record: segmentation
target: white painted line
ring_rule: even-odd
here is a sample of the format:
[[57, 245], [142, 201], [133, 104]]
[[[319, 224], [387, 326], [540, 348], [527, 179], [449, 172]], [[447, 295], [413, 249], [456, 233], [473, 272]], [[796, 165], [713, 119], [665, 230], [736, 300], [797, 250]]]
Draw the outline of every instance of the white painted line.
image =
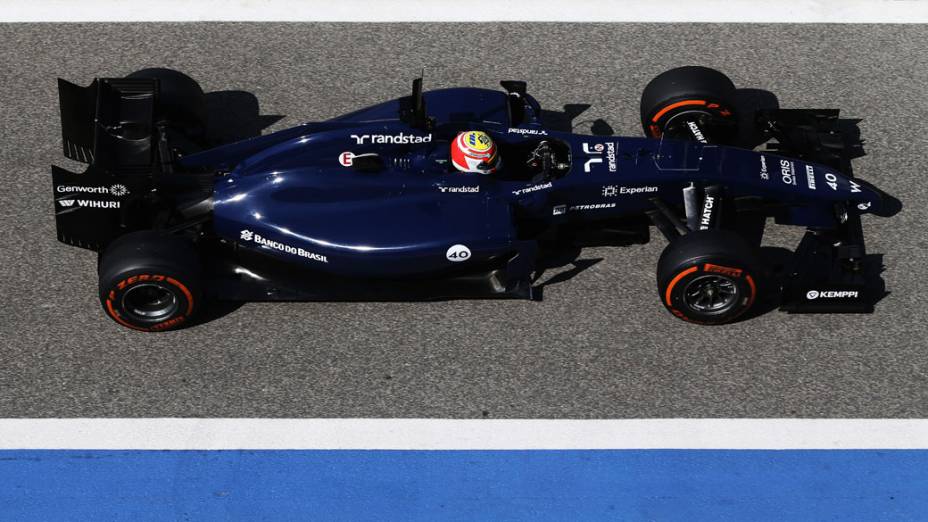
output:
[[775, 1], [753, 0], [572, 0], [568, 2], [561, 0], [313, 0], [306, 1], [284, 0], [161, 0], [154, 2], [129, 2], [122, 0], [0, 0], [0, 22], [94, 22], [212, 21], [359, 22], [490, 22], [494, 21], [575, 22], [714, 22], [783, 23], [928, 23], [928, 2], [920, 0], [785, 0]]
[[380, 449], [385, 450], [517, 450], [632, 449], [928, 449], [928, 420], [788, 419], [669, 419], [633, 420], [461, 420], [439, 419], [0, 419], [0, 450], [20, 449], [171, 450], [312, 450]]

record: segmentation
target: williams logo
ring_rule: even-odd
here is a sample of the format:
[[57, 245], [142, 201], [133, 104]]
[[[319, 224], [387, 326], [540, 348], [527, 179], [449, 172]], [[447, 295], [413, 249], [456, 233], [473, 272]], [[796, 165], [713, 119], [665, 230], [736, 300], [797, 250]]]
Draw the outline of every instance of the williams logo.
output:
[[589, 143], [583, 141], [582, 146], [582, 151], [589, 156], [595, 156], [593, 157], [589, 157], [584, 164], [584, 172], [590, 173], [592, 169], [592, 165], [602, 163], [603, 159], [597, 156], [601, 155], [605, 147], [602, 143], [598, 143], [592, 146], [591, 148]]
[[616, 149], [616, 144], [612, 142], [604, 144], [602, 143], [597, 143], [591, 146], [588, 142], [582, 142], [582, 150], [588, 157], [584, 165], [584, 172], [592, 172], [592, 165], [603, 163], [603, 153], [605, 150], [605, 157], [608, 162], [608, 170], [611, 172], [617, 172]]

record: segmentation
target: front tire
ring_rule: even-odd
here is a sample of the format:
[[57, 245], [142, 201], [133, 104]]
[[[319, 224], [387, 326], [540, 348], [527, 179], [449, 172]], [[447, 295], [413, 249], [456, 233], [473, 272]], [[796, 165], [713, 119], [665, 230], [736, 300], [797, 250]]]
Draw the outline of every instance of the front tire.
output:
[[[727, 143], [735, 132], [736, 121], [733, 109], [735, 86], [727, 76], [714, 69], [698, 66], [686, 66], [669, 70], [657, 76], [648, 83], [642, 94], [640, 108], [642, 125], [646, 136], [653, 138], [663, 137], [721, 143]], [[690, 123], [698, 125], [698, 134], [691, 128]]]
[[141, 231], [122, 236], [107, 247], [100, 258], [99, 273], [99, 288], [101, 304], [108, 316], [123, 326], [142, 331], [163, 331], [177, 329], [187, 325], [198, 310], [201, 300], [200, 264], [192, 244], [179, 237], [163, 235], [152, 231]]
[[674, 316], [687, 321], [702, 324], [724, 324], [734, 320], [751, 309], [758, 297], [760, 280], [759, 263], [753, 248], [734, 232], [718, 230], [693, 231], [673, 241], [665, 249], [658, 263], [657, 276], [658, 289], [662, 303]]

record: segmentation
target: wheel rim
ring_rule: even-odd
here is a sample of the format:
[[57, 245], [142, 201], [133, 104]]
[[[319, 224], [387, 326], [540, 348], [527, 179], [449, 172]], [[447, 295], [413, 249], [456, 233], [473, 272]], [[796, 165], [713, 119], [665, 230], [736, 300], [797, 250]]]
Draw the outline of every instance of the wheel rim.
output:
[[689, 282], [683, 290], [683, 300], [687, 307], [697, 312], [711, 314], [720, 314], [731, 310], [738, 301], [740, 293], [738, 286], [732, 279], [719, 275], [702, 275]]
[[178, 310], [179, 304], [174, 293], [159, 285], [148, 283], [142, 283], [131, 287], [124, 294], [122, 300], [122, 308], [130, 317], [138, 321], [149, 322], [156, 322], [171, 316]]

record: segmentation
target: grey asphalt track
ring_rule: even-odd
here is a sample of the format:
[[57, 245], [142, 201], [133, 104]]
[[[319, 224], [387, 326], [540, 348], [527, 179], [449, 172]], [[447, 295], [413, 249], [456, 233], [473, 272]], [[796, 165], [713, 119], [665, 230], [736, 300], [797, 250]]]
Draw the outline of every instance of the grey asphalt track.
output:
[[[0, 25], [0, 177], [0, 296], [0, 417], [551, 417], [928, 417], [928, 290], [926, 286], [928, 201], [928, 26], [747, 25], [395, 24], [159, 24], [51, 25]], [[580, 132], [601, 118], [619, 134], [638, 135], [638, 94], [649, 78], [668, 68], [695, 62], [725, 70], [739, 86], [773, 90], [784, 107], [841, 107], [847, 116], [861, 118], [868, 156], [855, 161], [856, 174], [901, 198], [906, 208], [892, 220], [866, 219], [869, 251], [885, 255], [887, 295], [873, 315], [791, 316], [775, 312], [729, 326], [708, 328], [685, 324], [666, 313], [655, 296], [654, 267], [665, 240], [627, 249], [586, 249], [579, 260], [600, 260], [567, 280], [546, 286], [543, 301], [460, 301], [429, 303], [252, 303], [189, 330], [151, 335], [125, 330], [103, 315], [96, 297], [95, 254], [56, 243], [48, 164], [74, 167], [61, 157], [55, 77], [86, 83], [94, 76], [119, 76], [143, 67], [163, 65], [184, 70], [198, 79], [207, 91], [250, 91], [258, 100], [261, 115], [284, 115], [267, 130], [332, 116], [408, 92], [408, 82], [425, 65], [427, 88], [464, 84], [493, 87], [499, 79], [523, 78], [544, 107], [558, 111], [566, 104], [590, 104], [573, 122]], [[773, 228], [767, 243], [792, 247], [802, 232]]]

